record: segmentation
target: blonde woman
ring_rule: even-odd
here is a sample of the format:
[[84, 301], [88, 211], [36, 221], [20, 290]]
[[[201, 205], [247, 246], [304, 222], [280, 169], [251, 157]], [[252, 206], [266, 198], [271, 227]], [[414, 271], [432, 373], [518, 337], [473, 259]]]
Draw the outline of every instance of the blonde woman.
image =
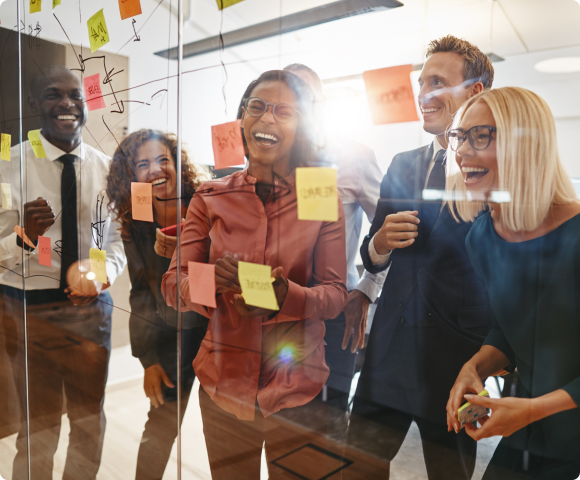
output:
[[[448, 135], [449, 153], [447, 189], [456, 200], [449, 204], [456, 219], [471, 221], [488, 204], [491, 210], [476, 220], [466, 239], [468, 253], [479, 278], [486, 285], [495, 319], [493, 327], [480, 351], [464, 365], [451, 391], [447, 409], [448, 429], [461, 430], [456, 413], [463, 400], [489, 408], [493, 412], [479, 421], [481, 428], [466, 423], [466, 432], [476, 440], [498, 435], [503, 437], [486, 471], [485, 480], [524, 478], [575, 480], [580, 473], [580, 315], [580, 304], [576, 299], [580, 282], [580, 204], [559, 158], [554, 119], [545, 101], [532, 92], [521, 88], [507, 87], [485, 92], [468, 101], [459, 112]], [[482, 392], [484, 379], [505, 369], [509, 366], [517, 367], [520, 379], [516, 398], [486, 399], [473, 394]], [[480, 199], [472, 202], [457, 199]]]

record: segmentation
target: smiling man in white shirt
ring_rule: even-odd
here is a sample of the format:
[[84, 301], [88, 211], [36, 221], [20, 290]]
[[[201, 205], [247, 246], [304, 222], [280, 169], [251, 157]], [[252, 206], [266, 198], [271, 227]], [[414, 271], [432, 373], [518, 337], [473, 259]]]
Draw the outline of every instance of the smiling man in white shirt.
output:
[[[64, 67], [51, 66], [33, 79], [29, 104], [39, 116], [42, 127], [40, 137], [44, 152], [34, 152], [29, 140], [11, 148], [11, 162], [0, 161], [0, 180], [11, 187], [12, 208], [0, 208], [0, 291], [4, 299], [2, 321], [20, 403], [21, 423], [13, 469], [13, 480], [28, 478], [26, 408], [28, 412], [31, 478], [52, 478], [53, 457], [58, 444], [64, 399], [71, 427], [64, 479], [95, 479], [100, 463], [105, 425], [103, 404], [110, 349], [112, 299], [106, 290], [123, 271], [126, 261], [120, 235], [109, 214], [107, 198], [102, 196], [110, 161], [107, 156], [83, 142], [81, 134], [88, 115], [81, 82], [77, 76]], [[88, 265], [90, 248], [106, 251], [107, 283], [84, 279], [82, 291], [72, 289], [66, 280], [78, 275], [82, 265]], [[50, 238], [50, 266], [40, 264], [38, 248], [39, 236]], [[28, 343], [28, 396], [25, 390], [24, 327], [25, 311]], [[30, 247], [13, 229], [17, 225], [23, 227], [27, 237], [37, 248]], [[24, 174], [20, 173], [21, 162]]]

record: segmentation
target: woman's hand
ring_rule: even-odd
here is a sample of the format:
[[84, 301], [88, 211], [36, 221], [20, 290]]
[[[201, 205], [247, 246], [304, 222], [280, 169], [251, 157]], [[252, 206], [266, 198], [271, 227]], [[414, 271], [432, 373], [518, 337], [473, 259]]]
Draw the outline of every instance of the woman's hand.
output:
[[[246, 304], [242, 295], [236, 294], [232, 302], [235, 306], [238, 312], [242, 317], [247, 318], [259, 316], [263, 317], [268, 316], [276, 311], [259, 307], [251, 306]], [[283, 268], [281, 267], [276, 267], [272, 272], [272, 276], [275, 280], [272, 285], [273, 285], [274, 291], [279, 308], [281, 308], [284, 302], [288, 289], [288, 282], [286, 278], [282, 276]]]
[[448, 431], [454, 430], [457, 434], [460, 431], [461, 427], [457, 417], [457, 411], [461, 405], [465, 395], [469, 393], [473, 393], [477, 394], [484, 390], [484, 385], [475, 368], [469, 361], [463, 366], [450, 392], [450, 396], [446, 407], [447, 413], [447, 421]]
[[161, 365], [157, 363], [145, 369], [144, 380], [144, 390], [146, 395], [150, 400], [151, 404], [156, 408], [164, 404], [162, 388], [161, 387], [161, 381], [169, 388], [174, 388], [174, 385], [169, 378]]
[[241, 289], [238, 276], [238, 260], [228, 255], [223, 258], [219, 259], [215, 262], [215, 275], [216, 293], [224, 293], [230, 291], [237, 293], [241, 293]]
[[155, 253], [160, 256], [167, 258], [172, 258], [174, 252], [177, 244], [177, 237], [168, 236], [162, 233], [160, 229], [156, 229], [156, 241], [154, 247]]

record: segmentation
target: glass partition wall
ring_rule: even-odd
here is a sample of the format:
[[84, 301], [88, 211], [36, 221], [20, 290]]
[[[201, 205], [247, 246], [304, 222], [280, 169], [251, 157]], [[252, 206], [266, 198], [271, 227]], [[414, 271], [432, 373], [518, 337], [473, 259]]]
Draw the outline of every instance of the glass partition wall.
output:
[[577, 1], [453, 0], [6, 0], [0, 3], [0, 392], [0, 479], [75, 479], [463, 479], [580, 478], [579, 349], [577, 295], [578, 185], [580, 170], [574, 133], [580, 126], [577, 90], [580, 83], [580, 6]]

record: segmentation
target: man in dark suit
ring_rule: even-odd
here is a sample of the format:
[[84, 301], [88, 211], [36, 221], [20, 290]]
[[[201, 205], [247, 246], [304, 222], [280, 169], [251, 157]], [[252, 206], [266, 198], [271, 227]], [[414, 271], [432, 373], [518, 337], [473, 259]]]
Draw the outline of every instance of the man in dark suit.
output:
[[[476, 443], [462, 431], [459, 435], [447, 431], [445, 409], [451, 387], [464, 362], [478, 351], [491, 325], [487, 293], [476, 277], [463, 243], [472, 224], [457, 223], [442, 204], [440, 192], [445, 189], [445, 132], [458, 109], [465, 100], [492, 86], [493, 68], [487, 56], [467, 41], [448, 36], [431, 42], [420, 78], [419, 101], [426, 131], [437, 136], [432, 144], [395, 156], [381, 184], [381, 197], [371, 229], [360, 250], [365, 268], [373, 274], [390, 268], [375, 316], [353, 407], [348, 436], [349, 444], [390, 462], [397, 453], [414, 419], [419, 428], [429, 480], [470, 479], [475, 465]], [[388, 468], [380, 478], [389, 478]]]

